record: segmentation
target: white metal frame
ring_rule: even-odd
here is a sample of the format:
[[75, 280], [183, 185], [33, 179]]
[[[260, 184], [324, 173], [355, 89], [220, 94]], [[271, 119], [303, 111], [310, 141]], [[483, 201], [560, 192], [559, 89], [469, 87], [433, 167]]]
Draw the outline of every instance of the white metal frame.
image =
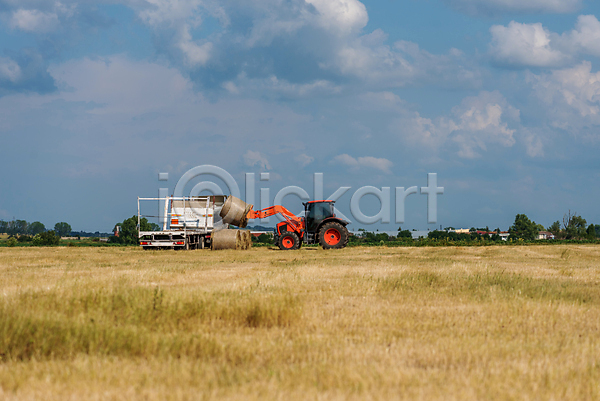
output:
[[[164, 201], [164, 212], [162, 232], [152, 232], [153, 233], [173, 233], [174, 231], [170, 229], [170, 222], [173, 216], [173, 210], [169, 211], [169, 203], [175, 200], [179, 200], [183, 201], [184, 217], [182, 221], [183, 229], [182, 231], [185, 237], [188, 231], [208, 233], [208, 216], [205, 216], [203, 229], [193, 228], [187, 228], [187, 221], [185, 217], [186, 213], [186, 206], [187, 202], [195, 201], [197, 197], [182, 197], [166, 196], [168, 197], [156, 198], [144, 198], [138, 197], [138, 223], [137, 221], [138, 237], [140, 238], [144, 235], [146, 235], [151, 232], [140, 232], [141, 219], [142, 217], [141, 212], [140, 201]], [[210, 207], [210, 197], [207, 197], [206, 206], [207, 212]]]

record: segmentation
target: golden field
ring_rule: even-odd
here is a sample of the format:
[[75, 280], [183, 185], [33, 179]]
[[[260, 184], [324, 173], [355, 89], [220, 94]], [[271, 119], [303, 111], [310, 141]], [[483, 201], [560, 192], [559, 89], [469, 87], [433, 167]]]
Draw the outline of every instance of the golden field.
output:
[[248, 251], [144, 251], [134, 248], [0, 248], [0, 400], [117, 400], [292, 399], [519, 400], [600, 400], [600, 246], [557, 245], [553, 246], [524, 246], [412, 248], [359, 247], [330, 252], [314, 248], [286, 252], [259, 247]]

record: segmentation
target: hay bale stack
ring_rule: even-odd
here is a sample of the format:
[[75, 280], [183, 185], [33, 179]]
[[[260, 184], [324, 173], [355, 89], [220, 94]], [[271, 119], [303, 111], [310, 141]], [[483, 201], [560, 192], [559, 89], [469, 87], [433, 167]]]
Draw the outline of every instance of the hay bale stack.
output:
[[211, 250], [218, 250], [229, 249], [240, 250], [246, 250], [251, 248], [251, 234], [249, 230], [225, 229], [214, 231], [211, 237]]

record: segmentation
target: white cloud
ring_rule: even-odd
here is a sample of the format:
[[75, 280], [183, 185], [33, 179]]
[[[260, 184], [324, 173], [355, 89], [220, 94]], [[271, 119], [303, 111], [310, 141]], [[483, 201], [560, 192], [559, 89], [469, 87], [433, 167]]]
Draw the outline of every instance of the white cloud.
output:
[[[357, 0], [312, 0], [292, 1], [268, 0], [254, 1], [232, 0], [217, 2], [213, 0], [148, 0], [132, 3], [141, 19], [163, 36], [170, 32], [173, 37], [171, 41], [157, 42], [161, 49], [185, 69], [192, 69], [197, 67], [218, 68], [210, 78], [221, 78], [234, 84], [240, 95], [260, 85], [285, 96], [304, 96], [308, 94], [340, 92], [333, 84], [332, 74], [345, 78], [358, 79], [377, 89], [403, 86], [417, 82], [442, 82], [452, 86], [479, 86], [482, 76], [460, 51], [452, 48], [446, 55], [433, 55], [421, 49], [414, 43], [399, 41], [391, 45], [386, 44], [387, 35], [379, 29], [365, 35], [361, 33], [369, 21], [366, 6]], [[195, 38], [194, 28], [200, 27], [208, 16], [218, 19], [223, 29], [204, 38], [202, 43]], [[288, 68], [287, 63], [303, 63], [302, 71]], [[218, 85], [228, 91], [232, 86], [221, 81]], [[208, 75], [196, 75], [198, 80]], [[246, 24], [238, 24], [242, 17]]]
[[274, 98], [294, 99], [307, 97], [328, 96], [342, 92], [342, 87], [326, 80], [317, 80], [305, 83], [292, 83], [285, 79], [281, 79], [274, 75], [264, 78], [250, 78], [245, 74], [241, 73], [235, 80], [225, 82], [220, 86], [231, 94], [238, 95], [254, 95], [258, 92], [267, 97]]
[[562, 66], [568, 62], [576, 61], [579, 56], [584, 55], [600, 56], [600, 22], [594, 15], [580, 15], [574, 29], [560, 35], [544, 28], [541, 23], [523, 24], [513, 21], [507, 26], [495, 25], [490, 28], [492, 39], [489, 48], [490, 54], [497, 63], [514, 67], [545, 67], [556, 68]]
[[407, 141], [413, 145], [420, 144], [432, 149], [437, 149], [446, 143], [448, 137], [451, 132], [455, 131], [457, 127], [454, 121], [444, 118], [440, 118], [435, 122], [431, 119], [422, 117], [418, 112], [414, 112], [412, 117], [399, 119], [396, 123], [401, 126]]
[[594, 15], [582, 15], [579, 16], [574, 30], [569, 33], [563, 34], [563, 39], [568, 47], [577, 49], [584, 53], [590, 54], [596, 56], [600, 56], [600, 23]]
[[146, 0], [140, 4], [145, 4], [141, 8], [138, 15], [146, 23], [153, 26], [157, 26], [165, 23], [170, 24], [180, 21], [184, 21], [190, 19], [195, 21], [195, 25], [201, 24], [201, 19], [197, 12], [204, 2], [201, 0]]
[[366, 8], [360, 1], [356, 0], [304, 0], [308, 3], [314, 6], [317, 10], [319, 14], [319, 24], [329, 30], [333, 30], [341, 34], [347, 34], [354, 31], [358, 31], [366, 26], [368, 22], [368, 16]]
[[550, 67], [559, 65], [567, 59], [566, 55], [551, 47], [551, 33], [542, 27], [542, 23], [527, 24], [523, 24], [513, 21], [507, 27], [499, 25], [495, 25], [490, 28], [492, 36], [492, 41], [490, 45], [490, 52], [492, 56], [498, 63], [516, 66]]
[[296, 156], [295, 155], [294, 159], [301, 167], [305, 167], [314, 161], [314, 158], [305, 154], [300, 154]]
[[583, 62], [582, 64], [573, 68], [553, 72], [550, 87], [554, 86], [556, 90], [560, 93], [567, 104], [577, 110], [582, 117], [590, 115], [598, 115], [600, 111], [599, 105], [600, 101], [600, 72], [592, 73], [592, 67], [590, 62]]
[[[277, 0], [262, 0], [250, 4], [254, 11], [252, 28], [246, 42], [249, 47], [270, 45], [273, 40], [283, 35], [288, 36], [293, 35], [303, 28], [308, 27], [321, 30], [325, 35], [340, 38], [358, 34], [366, 25], [368, 21], [368, 15], [365, 7], [359, 0], [307, 0], [296, 3], [283, 3]], [[243, 5], [248, 6], [247, 2]]]
[[472, 14], [481, 14], [488, 15], [502, 13], [568, 13], [573, 12], [582, 6], [582, 0], [446, 0], [449, 4], [462, 11]]
[[273, 75], [265, 79], [247, 79], [244, 77], [237, 81], [244, 86], [246, 92], [256, 92], [258, 89], [264, 93], [272, 93], [281, 96], [290, 98], [319, 95], [329, 95], [341, 92], [342, 88], [326, 80], [318, 80], [303, 84], [291, 83], [284, 79], [280, 79]]
[[397, 41], [391, 46], [385, 44], [388, 35], [378, 29], [373, 32], [348, 41], [340, 46], [337, 51], [327, 63], [321, 63], [322, 68], [337, 71], [343, 75], [361, 79], [372, 86], [386, 88], [399, 87], [418, 82], [437, 82], [443, 85], [475, 87], [480, 84], [481, 77], [477, 67], [470, 67], [462, 52], [456, 49], [452, 49], [445, 55], [434, 55], [420, 48], [416, 43], [405, 41]]
[[460, 146], [459, 156], [467, 158], [471, 158], [481, 156], [476, 152], [479, 150], [487, 151], [487, 143], [497, 143], [503, 146], [509, 147], [515, 144], [515, 140], [513, 136], [516, 130], [508, 128], [508, 124], [502, 120], [504, 110], [498, 103], [480, 103], [471, 107], [463, 112], [459, 116], [460, 121], [456, 128], [456, 134], [452, 139]]
[[11, 28], [31, 32], [38, 32], [42, 33], [51, 31], [55, 29], [59, 26], [59, 20], [56, 13], [47, 13], [34, 9], [30, 10], [26, 9], [20, 9], [15, 11], [14, 11], [10, 20], [9, 24]]
[[262, 170], [270, 170], [271, 168], [269, 162], [264, 155], [257, 151], [248, 150], [243, 156], [244, 163], [249, 167], [253, 167], [258, 165]]
[[10, 81], [14, 83], [20, 79], [22, 75], [21, 69], [17, 63], [13, 60], [9, 58], [0, 57], [0, 80], [4, 79]]
[[541, 102], [546, 105], [547, 117], [552, 126], [569, 131], [576, 135], [579, 134], [579, 128], [600, 125], [600, 72], [592, 72], [592, 64], [586, 61], [574, 67], [555, 71], [549, 74], [534, 75], [530, 73], [529, 80], [535, 93]]
[[193, 41], [191, 34], [189, 32], [189, 26], [183, 25], [181, 33], [181, 39], [177, 46], [183, 52], [185, 63], [191, 67], [202, 66], [206, 64], [210, 58], [211, 52], [214, 45], [210, 42], [206, 42], [200, 45]]
[[239, 89], [234, 82], [230, 81], [228, 81], [223, 83], [222, 87], [228, 91], [228, 92], [233, 94], [237, 94], [240, 92]]
[[373, 168], [381, 171], [385, 173], [391, 173], [391, 168], [393, 165], [393, 163], [387, 159], [383, 158], [377, 158], [369, 156], [363, 157], [354, 158], [347, 154], [342, 154], [333, 158], [332, 162], [336, 164], [346, 165], [354, 169], [357, 169], [363, 167]]
[[392, 129], [400, 134], [412, 145], [419, 145], [437, 151], [453, 143], [457, 148], [456, 153], [463, 158], [473, 158], [481, 156], [480, 152], [487, 151], [489, 145], [499, 145], [505, 147], [512, 147], [515, 143], [514, 135], [517, 129], [510, 128], [509, 121], [517, 125], [520, 118], [520, 112], [509, 104], [499, 92], [482, 92], [477, 96], [464, 99], [461, 104], [452, 110], [453, 118], [441, 117], [435, 120], [422, 117], [419, 113], [414, 112], [395, 120], [392, 124]]
[[[208, 101], [193, 88], [192, 82], [176, 69], [160, 63], [132, 60], [122, 55], [113, 57], [75, 60], [52, 66], [48, 70], [57, 83], [59, 90], [46, 94], [10, 94], [0, 98], [0, 132], [18, 132], [36, 127], [29, 136], [46, 140], [35, 140], [37, 149], [47, 145], [46, 139], [53, 144], [48, 151], [78, 160], [62, 167], [71, 175], [103, 174], [112, 169], [135, 169], [141, 164], [168, 163], [164, 160], [186, 161], [193, 163], [214, 164], [233, 171], [246, 163], [267, 170], [276, 164], [278, 169], [296, 171], [298, 165], [291, 160], [295, 154], [306, 153], [307, 143], [321, 143], [320, 131], [310, 116], [293, 111], [288, 105], [249, 97], [226, 96]], [[56, 115], [70, 115], [59, 121], [60, 130], [55, 127]], [[160, 159], [143, 157], [144, 154], [161, 154]], [[127, 149], [138, 149], [135, 155], [127, 156]], [[281, 141], [283, 131], [287, 140]]]
[[531, 157], [543, 157], [545, 153], [544, 150], [544, 146], [540, 136], [534, 133], [527, 129], [523, 129], [523, 136], [527, 154]]

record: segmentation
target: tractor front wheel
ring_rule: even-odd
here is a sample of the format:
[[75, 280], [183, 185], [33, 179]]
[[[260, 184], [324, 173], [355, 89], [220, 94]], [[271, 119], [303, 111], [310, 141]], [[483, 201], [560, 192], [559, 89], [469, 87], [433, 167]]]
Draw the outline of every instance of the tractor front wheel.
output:
[[331, 222], [323, 225], [320, 230], [318, 235], [319, 243], [323, 249], [339, 249], [344, 248], [347, 244], [349, 238], [349, 234], [347, 228], [341, 224], [337, 222]]
[[279, 237], [278, 241], [278, 245], [281, 250], [295, 250], [299, 248], [299, 238], [297, 234], [293, 232], [283, 232]]

